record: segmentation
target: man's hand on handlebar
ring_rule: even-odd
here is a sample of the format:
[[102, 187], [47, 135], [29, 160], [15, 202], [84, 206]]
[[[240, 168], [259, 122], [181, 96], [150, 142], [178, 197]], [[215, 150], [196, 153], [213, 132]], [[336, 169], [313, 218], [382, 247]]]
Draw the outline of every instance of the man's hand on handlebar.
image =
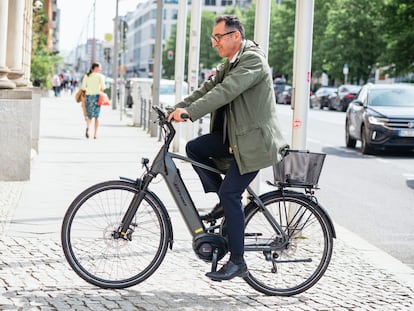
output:
[[168, 120], [170, 123], [173, 119], [176, 122], [183, 122], [190, 118], [190, 116], [186, 109], [182, 108], [176, 108], [175, 110], [168, 115]]

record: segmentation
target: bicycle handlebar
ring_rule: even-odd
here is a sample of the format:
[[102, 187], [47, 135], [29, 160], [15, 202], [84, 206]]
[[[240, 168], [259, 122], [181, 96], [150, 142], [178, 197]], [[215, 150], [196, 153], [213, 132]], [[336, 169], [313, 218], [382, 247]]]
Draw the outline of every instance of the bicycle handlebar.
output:
[[176, 132], [172, 124], [173, 123], [168, 121], [168, 114], [163, 110], [156, 106], [152, 106], [153, 110], [157, 112], [158, 116], [157, 120], [160, 127], [161, 128], [162, 128], [166, 131], [166, 135], [165, 146], [169, 146], [174, 137]]

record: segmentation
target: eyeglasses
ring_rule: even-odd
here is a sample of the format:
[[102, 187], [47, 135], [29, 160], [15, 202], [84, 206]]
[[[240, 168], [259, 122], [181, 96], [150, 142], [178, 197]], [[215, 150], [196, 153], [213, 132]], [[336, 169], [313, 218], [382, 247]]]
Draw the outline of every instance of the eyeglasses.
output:
[[222, 37], [223, 37], [230, 34], [237, 32], [237, 30], [233, 30], [235, 31], [231, 31], [223, 34], [217, 34], [213, 36], [211, 36], [211, 40], [213, 41], [213, 40], [217, 42], [218, 44]]

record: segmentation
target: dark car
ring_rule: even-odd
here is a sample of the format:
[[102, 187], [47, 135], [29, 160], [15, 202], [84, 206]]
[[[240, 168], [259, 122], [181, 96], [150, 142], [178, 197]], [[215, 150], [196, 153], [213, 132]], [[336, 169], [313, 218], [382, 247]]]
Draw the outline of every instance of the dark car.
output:
[[335, 99], [331, 101], [331, 105], [329, 108], [332, 110], [343, 111], [344, 113], [347, 109], [350, 102], [355, 99], [359, 92], [361, 88], [361, 86], [355, 85], [342, 85], [338, 87], [338, 93]]
[[368, 154], [374, 153], [376, 149], [385, 149], [394, 148], [410, 150], [414, 148], [414, 85], [406, 84], [367, 84], [361, 90], [357, 98], [350, 103], [346, 113], [345, 134], [346, 146], [350, 148], [355, 148], [357, 140], [361, 140], [361, 153]]
[[337, 93], [337, 89], [336, 87], [328, 86], [325, 86], [321, 87], [311, 96], [310, 101], [310, 108], [317, 108], [322, 109], [326, 107], [330, 108], [332, 106], [331, 102], [336, 99]]
[[291, 97], [292, 87], [289, 85], [284, 85], [284, 87], [282, 91], [277, 94], [276, 99], [276, 103], [281, 104], [291, 104]]

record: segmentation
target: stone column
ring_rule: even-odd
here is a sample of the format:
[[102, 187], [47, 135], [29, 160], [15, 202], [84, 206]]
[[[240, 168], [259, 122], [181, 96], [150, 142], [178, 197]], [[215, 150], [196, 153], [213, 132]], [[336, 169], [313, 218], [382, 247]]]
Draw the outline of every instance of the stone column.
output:
[[23, 33], [24, 11], [24, 0], [13, 0], [9, 1], [8, 16], [8, 34], [10, 35], [7, 41], [6, 64], [10, 70], [8, 74], [8, 78], [14, 82], [17, 87], [27, 86], [27, 82], [22, 78], [24, 73], [22, 69], [23, 53]]
[[7, 38], [8, 14], [9, 0], [0, 0], [0, 89], [9, 89], [17, 87], [14, 83], [7, 78], [7, 75], [10, 71], [6, 65], [6, 60]]
[[0, 93], [0, 181], [25, 181], [30, 179], [31, 154], [32, 138], [32, 111], [33, 107], [32, 96], [32, 91], [27, 89], [15, 89], [13, 90], [1, 90]]
[[32, 87], [32, 84], [30, 80], [31, 74], [30, 76], [31, 71], [30, 66], [31, 68], [31, 60], [32, 40], [32, 36], [33, 14], [33, 0], [25, 0], [24, 22], [23, 39], [23, 50], [22, 69], [24, 73], [23, 79], [24, 79], [29, 87]]

